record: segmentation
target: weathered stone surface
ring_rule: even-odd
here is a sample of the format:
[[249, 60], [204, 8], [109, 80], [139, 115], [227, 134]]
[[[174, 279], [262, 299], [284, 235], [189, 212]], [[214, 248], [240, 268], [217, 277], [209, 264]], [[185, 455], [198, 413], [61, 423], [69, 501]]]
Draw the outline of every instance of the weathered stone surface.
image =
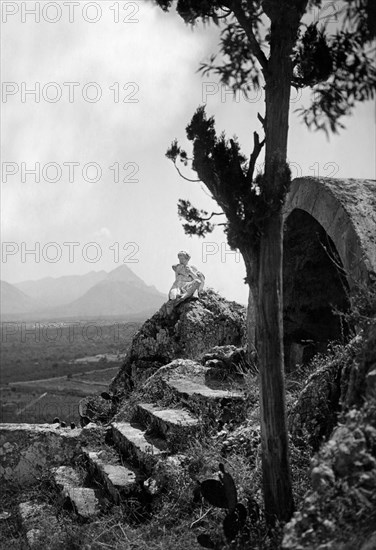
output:
[[339, 349], [330, 356], [326, 356], [325, 360], [308, 379], [289, 415], [289, 426], [293, 435], [300, 437], [306, 432], [310, 446], [316, 451], [321, 443], [331, 433], [337, 422], [337, 416], [341, 409], [341, 403], [345, 403], [349, 383], [350, 371], [357, 367], [357, 356], [361, 347], [361, 340], [357, 337], [344, 347]]
[[234, 403], [238, 403], [244, 401], [243, 385], [242, 381], [235, 383], [228, 380], [216, 380], [211, 377], [212, 372], [210, 367], [203, 366], [195, 361], [187, 360], [176, 360], [161, 368], [147, 381], [145, 387], [151, 387], [155, 384], [161, 383], [167, 389], [172, 390], [178, 397], [202, 402], [215, 401], [226, 401]]
[[365, 399], [369, 399], [375, 396], [375, 379], [372, 373], [376, 370], [376, 321], [362, 333], [353, 338], [346, 346], [340, 347], [330, 355], [326, 357], [323, 363], [308, 379], [289, 415], [289, 423], [290, 429], [294, 436], [300, 436], [303, 432], [307, 433], [309, 442], [314, 450], [318, 449], [320, 442], [331, 433], [336, 424], [338, 412], [342, 410], [347, 410], [354, 406], [359, 407], [363, 404]]
[[145, 322], [134, 338], [125, 363], [111, 385], [112, 391], [122, 391], [126, 389], [130, 389], [135, 381], [146, 378], [160, 367], [169, 363], [176, 358], [186, 358], [197, 359], [214, 346], [231, 344], [236, 345], [241, 345], [245, 337], [245, 322], [246, 312], [244, 307], [234, 302], [229, 302], [213, 291], [209, 290], [203, 292], [200, 298], [192, 298], [182, 303], [174, 309], [171, 315], [165, 315], [163, 308]]
[[375, 550], [376, 546], [376, 532], [372, 533], [362, 545], [360, 550]]
[[99, 502], [93, 489], [82, 487], [83, 479], [79, 472], [69, 466], [61, 466], [52, 470], [56, 484], [61, 491], [63, 497], [68, 498], [77, 514], [82, 517], [88, 519], [97, 516], [99, 512]]
[[51, 540], [51, 532], [54, 532], [58, 535], [60, 531], [60, 525], [57, 519], [56, 514], [52, 506], [45, 503], [39, 503], [36, 501], [28, 501], [20, 504], [19, 509], [20, 516], [23, 530], [24, 530], [29, 548], [38, 550], [44, 547], [43, 540], [48, 532], [50, 542]]
[[232, 430], [224, 428], [216, 435], [217, 441], [222, 443], [221, 454], [224, 456], [235, 453], [240, 454], [245, 457], [246, 457], [250, 464], [255, 464], [257, 460], [261, 461], [261, 435], [259, 419], [248, 419], [247, 422], [243, 422], [240, 426]]
[[92, 396], [87, 395], [87, 396], [80, 400], [78, 408], [81, 422], [86, 421], [107, 423], [110, 420], [114, 412], [114, 404], [109, 400], [105, 400], [99, 395]]
[[70, 466], [63, 465], [63, 466], [58, 467], [51, 470], [53, 474], [56, 485], [61, 489], [65, 489], [67, 487], [73, 487], [80, 486], [82, 482], [82, 477], [79, 472]]
[[376, 180], [341, 179], [327, 178], [304, 177], [298, 178], [293, 181], [284, 206], [284, 215], [285, 219], [296, 209], [305, 211], [318, 221], [334, 243], [346, 272], [350, 288], [358, 281], [368, 281], [369, 272], [376, 273]]
[[149, 493], [153, 495], [157, 494], [164, 490], [168, 490], [170, 495], [179, 498], [180, 488], [188, 483], [190, 479], [188, 465], [187, 457], [181, 453], [165, 457], [163, 460], [158, 461], [153, 469], [151, 477], [146, 481], [144, 486]]
[[350, 374], [349, 387], [347, 392], [345, 401], [347, 406], [357, 405], [358, 406], [363, 403], [364, 397], [371, 398], [376, 396], [376, 379], [375, 375], [376, 367], [376, 316], [372, 324], [364, 331], [363, 340], [363, 348], [357, 364]]
[[23, 483], [35, 483], [41, 475], [45, 473], [48, 467], [70, 462], [80, 451], [80, 429], [61, 428], [56, 425], [46, 424], [0, 424], [0, 480], [15, 481]]
[[230, 369], [240, 363], [246, 361], [246, 357], [244, 349], [233, 345], [228, 345], [224, 346], [216, 346], [209, 350], [202, 356], [202, 362], [205, 366], [210, 360], [217, 360], [221, 362], [225, 368]]
[[366, 383], [367, 387], [366, 392], [367, 397], [370, 397], [376, 395], [376, 369], [374, 369], [368, 373], [366, 377]]
[[129, 465], [125, 466], [121, 464], [119, 457], [114, 451], [111, 453], [105, 449], [95, 451], [87, 449], [83, 449], [84, 453], [88, 459], [91, 471], [100, 477], [103, 483], [115, 502], [119, 503], [122, 497], [132, 492], [136, 492], [139, 488], [139, 472]]
[[337, 362], [323, 367], [310, 376], [289, 416], [289, 423], [291, 432], [295, 436], [302, 437], [306, 432], [310, 446], [316, 451], [323, 439], [329, 435], [336, 424], [337, 420], [337, 415], [340, 409], [339, 403], [340, 393], [339, 378], [341, 367], [341, 363]]
[[[362, 522], [368, 521], [376, 507], [376, 414], [375, 403], [366, 403], [361, 411], [353, 409], [347, 413], [344, 424], [337, 425], [328, 442], [324, 444], [312, 461], [311, 481], [312, 479], [312, 490], [307, 493], [291, 521], [286, 525], [282, 548], [292, 550], [312, 550], [318, 548], [330, 548], [342, 550], [361, 547], [363, 541]], [[348, 544], [348, 524], [352, 525], [353, 546]], [[353, 522], [355, 510], [357, 521]], [[357, 526], [361, 530], [357, 536]]]
[[184, 396], [203, 398], [209, 400], [216, 400], [216, 401], [224, 399], [238, 400], [242, 400], [244, 396], [239, 392], [220, 389], [212, 388], [202, 383], [191, 381], [186, 378], [180, 377], [182, 378], [172, 378], [166, 381], [166, 385], [176, 391], [179, 395]]
[[98, 424], [91, 422], [84, 427], [81, 431], [80, 440], [84, 447], [95, 447], [99, 446], [104, 442], [106, 434], [108, 428]]
[[173, 434], [182, 433], [188, 434], [194, 432], [200, 425], [199, 420], [191, 415], [187, 410], [181, 409], [164, 408], [148, 403], [141, 403], [137, 405], [137, 416], [145, 423], [155, 429], [163, 435], [168, 438]]
[[258, 375], [258, 369], [256, 363], [256, 352], [248, 353], [245, 346], [243, 347], [239, 347], [231, 345], [227, 345], [225, 346], [216, 346], [203, 355], [201, 361], [203, 365], [211, 369], [211, 377], [217, 377], [223, 379], [227, 376], [233, 376], [231, 377], [241, 376], [245, 373], [249, 372], [254, 375]]
[[243, 379], [235, 381], [228, 379], [223, 380], [212, 377], [212, 369], [192, 360], [184, 359], [178, 359], [161, 368], [147, 380], [142, 389], [149, 400], [159, 401], [167, 399], [171, 402], [180, 402], [183, 407], [191, 411], [194, 415], [204, 419], [209, 415], [212, 420], [214, 416], [218, 421], [225, 422], [235, 415], [240, 419], [245, 412], [244, 401], [245, 403], [244, 384]]
[[133, 457], [143, 465], [147, 471], [151, 470], [157, 461], [168, 453], [168, 449], [165, 440], [147, 435], [146, 431], [140, 425], [132, 424], [125, 422], [115, 422], [111, 424], [113, 437], [114, 441], [118, 448], [124, 455]]
[[99, 506], [99, 502], [95, 494], [94, 490], [90, 488], [78, 487], [71, 487], [66, 489], [65, 493], [70, 500], [77, 514], [82, 517], [86, 519], [90, 519], [96, 517], [100, 511]]
[[312, 486], [313, 490], [318, 492], [322, 490], [326, 490], [329, 484], [334, 484], [335, 480], [335, 476], [333, 470], [328, 465], [324, 464], [320, 464], [314, 467], [311, 472], [311, 478]]

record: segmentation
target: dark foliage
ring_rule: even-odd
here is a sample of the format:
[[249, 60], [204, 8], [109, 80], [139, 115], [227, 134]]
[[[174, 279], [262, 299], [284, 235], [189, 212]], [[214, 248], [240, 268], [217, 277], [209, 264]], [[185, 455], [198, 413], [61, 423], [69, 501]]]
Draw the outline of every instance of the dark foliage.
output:
[[333, 70], [333, 64], [332, 53], [326, 39], [324, 31], [318, 29], [317, 24], [311, 24], [306, 29], [297, 45], [294, 58], [295, 72], [294, 84], [301, 87], [312, 86], [322, 81], [326, 81]]
[[[224, 227], [231, 247], [241, 249], [253, 241], [255, 248], [259, 237], [262, 233], [265, 220], [280, 208], [289, 187], [291, 179], [290, 170], [286, 164], [285, 172], [282, 176], [284, 184], [274, 195], [267, 192], [263, 185], [263, 175], [258, 175], [252, 180], [253, 170], [246, 158], [240, 151], [240, 147], [236, 139], [227, 140], [224, 134], [217, 136], [214, 125], [214, 118], [206, 116], [205, 107], [199, 107], [193, 117], [186, 130], [188, 139], [193, 142], [194, 159], [192, 165], [193, 169], [205, 170], [212, 175], [210, 183], [206, 179], [206, 184], [213, 197], [221, 207], [226, 216], [228, 221]], [[213, 231], [214, 225], [209, 221], [215, 213], [208, 217], [208, 212], [193, 207], [189, 201], [180, 200], [178, 209], [180, 217], [184, 218], [187, 222], [184, 226], [186, 233], [203, 237], [207, 233]], [[176, 162], [181, 156], [184, 160], [187, 154], [174, 141], [165, 156]]]
[[[200, 68], [201, 73], [205, 76], [213, 73], [219, 76], [222, 83], [232, 88], [233, 91], [241, 90], [246, 93], [254, 89], [259, 89], [263, 82], [262, 74], [256, 58], [249, 47], [244, 29], [236, 22], [231, 22], [225, 27], [221, 33], [220, 55], [211, 55], [208, 62], [201, 63]], [[259, 25], [259, 16], [256, 21]], [[256, 31], [259, 36], [257, 27]]]
[[214, 230], [215, 226], [209, 221], [215, 213], [208, 217], [208, 212], [198, 209], [191, 205], [190, 201], [186, 200], [180, 199], [178, 203], [178, 214], [180, 219], [186, 220], [187, 223], [183, 223], [184, 232], [188, 235], [196, 235], [200, 237], [203, 237]]
[[[298, 110], [305, 123], [318, 129], [337, 131], [343, 124], [338, 120], [352, 111], [356, 101], [363, 101], [374, 97], [376, 86], [376, 72], [374, 51], [371, 47], [376, 34], [376, 5], [374, 0], [346, 0], [342, 9], [337, 12], [338, 28], [334, 34], [330, 33], [326, 25], [319, 27], [319, 20], [307, 26], [302, 24], [296, 43], [294, 58], [295, 71], [292, 86], [312, 88], [312, 106]], [[187, 22], [193, 24], [198, 20], [209, 21], [224, 25], [221, 34], [219, 55], [212, 55], [207, 63], [201, 63], [200, 70], [206, 75], [212, 73], [218, 75], [222, 83], [230, 86], [234, 91], [241, 89], [246, 92], [263, 85], [263, 76], [260, 64], [260, 51], [267, 51], [270, 46], [271, 32], [270, 21], [265, 16], [270, 14], [272, 2], [263, 3], [259, 0], [218, 2], [195, 0], [178, 0], [176, 4], [177, 13]], [[284, 0], [285, 7], [309, 13], [313, 7], [320, 8], [322, 4], [321, 0], [302, 2], [298, 0]], [[155, 0], [166, 12], [174, 4], [173, 0]]]

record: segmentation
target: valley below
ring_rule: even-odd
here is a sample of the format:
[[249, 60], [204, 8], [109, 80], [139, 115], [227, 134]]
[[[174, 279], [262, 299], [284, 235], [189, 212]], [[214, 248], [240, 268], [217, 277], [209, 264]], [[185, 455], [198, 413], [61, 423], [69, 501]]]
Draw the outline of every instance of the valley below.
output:
[[100, 393], [106, 390], [121, 366], [132, 338], [142, 323], [123, 319], [92, 319], [83, 321], [60, 321], [44, 323], [36, 322], [9, 322], [1, 324], [2, 336], [0, 392], [0, 423], [50, 423], [56, 416], [68, 424], [79, 422], [78, 403], [84, 397]]

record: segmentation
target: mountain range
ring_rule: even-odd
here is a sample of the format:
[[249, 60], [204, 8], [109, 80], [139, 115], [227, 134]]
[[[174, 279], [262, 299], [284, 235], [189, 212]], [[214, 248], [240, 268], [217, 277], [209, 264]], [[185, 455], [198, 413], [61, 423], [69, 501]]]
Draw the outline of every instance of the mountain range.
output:
[[94, 317], [131, 316], [154, 313], [168, 298], [153, 286], [149, 286], [127, 266], [123, 265], [109, 272], [103, 271], [93, 271], [84, 275], [70, 276], [64, 276], [56, 278], [49, 277], [33, 281], [24, 281], [13, 285], [1, 280], [1, 312], [2, 320], [18, 318], [16, 319], [56, 319], [86, 317]]

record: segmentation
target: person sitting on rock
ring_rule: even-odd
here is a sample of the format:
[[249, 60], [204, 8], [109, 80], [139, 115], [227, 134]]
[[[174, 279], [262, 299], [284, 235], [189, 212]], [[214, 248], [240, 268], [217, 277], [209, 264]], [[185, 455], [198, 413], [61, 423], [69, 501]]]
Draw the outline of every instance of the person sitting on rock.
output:
[[189, 266], [188, 263], [191, 257], [187, 251], [180, 251], [178, 254], [179, 264], [173, 265], [172, 268], [175, 272], [175, 280], [169, 292], [168, 312], [170, 311], [179, 304], [193, 295], [197, 291], [199, 296], [204, 286], [205, 278], [203, 274], [194, 266]]

